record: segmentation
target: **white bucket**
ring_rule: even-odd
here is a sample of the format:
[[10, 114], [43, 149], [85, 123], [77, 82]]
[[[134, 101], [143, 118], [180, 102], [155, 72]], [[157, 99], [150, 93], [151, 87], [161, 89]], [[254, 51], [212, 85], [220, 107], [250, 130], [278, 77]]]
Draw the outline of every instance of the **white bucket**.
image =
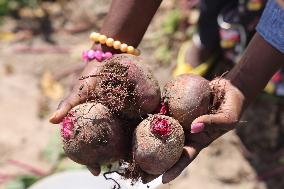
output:
[[[32, 185], [29, 189], [112, 189], [117, 186], [115, 182], [111, 180], [107, 180], [101, 175], [96, 177], [91, 174], [88, 170], [72, 170], [68, 171], [57, 173], [42, 179]], [[119, 184], [121, 189], [149, 189], [147, 188], [153, 189], [159, 186], [162, 182], [160, 177], [147, 184], [142, 184], [140, 181], [131, 186], [131, 180], [123, 180], [119, 175], [115, 174], [107, 175], [107, 176], [112, 178], [116, 180]]]

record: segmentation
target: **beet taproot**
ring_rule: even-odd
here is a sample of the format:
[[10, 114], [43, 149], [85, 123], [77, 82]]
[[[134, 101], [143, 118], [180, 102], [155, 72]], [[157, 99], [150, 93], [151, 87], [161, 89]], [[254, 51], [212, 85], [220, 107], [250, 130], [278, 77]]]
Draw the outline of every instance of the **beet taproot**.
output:
[[95, 99], [106, 106], [112, 111], [122, 116], [130, 119], [142, 117], [156, 110], [159, 105], [161, 95], [160, 88], [158, 82], [154, 77], [151, 71], [145, 63], [139, 57], [127, 54], [117, 54], [108, 59], [104, 61], [98, 77], [98, 81], [94, 93]]
[[168, 114], [177, 120], [182, 125], [184, 129], [190, 129], [190, 126], [193, 120], [198, 117], [205, 114], [209, 112], [211, 89], [210, 91], [209, 81], [200, 76], [192, 74], [184, 74], [169, 82], [165, 86], [163, 92], [163, 101], [167, 106], [168, 110]]
[[134, 162], [144, 171], [149, 174], [156, 175], [162, 174], [173, 166], [179, 159], [182, 153], [185, 139], [184, 132], [182, 126], [178, 122], [178, 121], [170, 117], [163, 115], [155, 114], [145, 119], [139, 124], [134, 133], [133, 140], [133, 150]]
[[69, 112], [68, 116], [64, 118], [61, 130], [63, 141], [63, 148], [67, 156], [75, 162], [89, 166], [107, 164], [125, 158], [128, 154], [130, 150], [131, 138], [131, 134], [127, 133], [128, 132], [124, 126], [122, 121], [113, 116], [110, 112], [108, 108], [98, 103], [84, 103], [75, 107]]

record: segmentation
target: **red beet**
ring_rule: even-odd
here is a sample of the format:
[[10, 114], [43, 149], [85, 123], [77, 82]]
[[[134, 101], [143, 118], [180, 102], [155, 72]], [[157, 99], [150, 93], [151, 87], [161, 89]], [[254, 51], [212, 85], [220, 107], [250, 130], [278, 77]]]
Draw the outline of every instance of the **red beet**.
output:
[[73, 108], [70, 112], [68, 116], [64, 118], [61, 131], [62, 133], [65, 154], [75, 162], [89, 166], [98, 165], [109, 163], [125, 158], [129, 150], [129, 145], [131, 139], [130, 134], [126, 132], [126, 129], [121, 121], [113, 116], [109, 111], [109, 109], [101, 104], [95, 103], [84, 103]]
[[205, 114], [209, 112], [210, 98], [210, 90], [209, 81], [200, 76], [195, 75], [191, 74], [187, 74], [177, 77], [176, 79], [169, 82], [165, 85], [163, 93], [163, 101], [167, 104], [168, 110], [169, 115], [176, 119], [182, 125], [184, 129], [190, 129], [190, 126], [193, 120], [198, 117]]
[[134, 162], [144, 171], [149, 174], [158, 175], [163, 173], [172, 167], [179, 159], [182, 153], [184, 144], [184, 134], [182, 126], [174, 119], [170, 117], [164, 115], [160, 115], [156, 114], [156, 115], [151, 116], [141, 122], [136, 129], [134, 135], [133, 140], [134, 144], [133, 148], [134, 158]]
[[138, 118], [154, 111], [158, 107], [160, 100], [160, 88], [157, 81], [150, 70], [143, 61], [139, 57], [127, 54], [118, 54], [105, 61], [103, 65], [98, 78], [98, 82], [96, 88], [94, 92], [96, 96], [96, 100], [105, 105], [112, 111], [130, 119], [134, 118]]

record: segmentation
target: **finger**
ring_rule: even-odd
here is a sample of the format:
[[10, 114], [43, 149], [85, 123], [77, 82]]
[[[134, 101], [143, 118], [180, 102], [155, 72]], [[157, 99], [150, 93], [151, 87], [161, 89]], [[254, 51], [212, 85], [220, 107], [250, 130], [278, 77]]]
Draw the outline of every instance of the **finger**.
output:
[[218, 131], [210, 132], [204, 131], [206, 132], [195, 133], [190, 135], [190, 137], [188, 141], [188, 143], [197, 143], [201, 146], [199, 147], [206, 148], [208, 146], [215, 140], [219, 137], [223, 135], [226, 132], [224, 131]]
[[214, 127], [215, 130], [223, 130], [228, 131], [234, 128], [235, 126], [238, 122], [238, 118], [236, 114], [236, 113], [230, 111], [226, 112], [226, 110], [224, 113], [210, 114], [201, 116], [197, 118], [192, 122], [191, 127], [191, 133], [198, 133], [203, 131], [210, 130]]
[[152, 181], [160, 176], [161, 175], [152, 175], [148, 174], [142, 177], [142, 183], [145, 184], [146, 184]]
[[200, 151], [202, 149], [198, 146], [185, 146], [184, 149], [183, 153], [181, 157], [177, 163], [171, 168], [163, 174], [162, 181], [163, 185], [164, 184], [168, 183], [173, 180], [180, 175], [185, 168], [193, 161]]
[[50, 117], [49, 121], [54, 124], [57, 124], [61, 122], [62, 120], [72, 108], [86, 100], [86, 95], [80, 95], [76, 92], [72, 92], [71, 95], [61, 102], [56, 112]]
[[100, 166], [98, 165], [97, 165], [90, 167], [91, 166], [87, 166], [88, 170], [95, 176], [98, 176], [99, 175], [101, 170], [100, 171]]

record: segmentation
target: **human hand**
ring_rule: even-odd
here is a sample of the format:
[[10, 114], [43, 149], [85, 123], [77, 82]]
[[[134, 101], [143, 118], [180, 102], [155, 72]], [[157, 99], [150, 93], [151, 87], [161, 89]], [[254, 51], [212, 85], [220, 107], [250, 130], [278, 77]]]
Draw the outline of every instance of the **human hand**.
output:
[[60, 103], [57, 110], [54, 112], [50, 118], [50, 122], [54, 124], [56, 124], [60, 123], [70, 110], [77, 105], [82, 103], [86, 101], [87, 99], [91, 98], [91, 94], [90, 92], [95, 88], [96, 82], [96, 78], [92, 76], [98, 73], [101, 63], [96, 61], [97, 60], [93, 60], [92, 62], [87, 63], [81, 75], [81, 78], [78, 79], [69, 95], [63, 100]]
[[181, 174], [182, 171], [192, 162], [202, 149], [206, 148], [212, 142], [227, 132], [235, 128], [239, 121], [242, 111], [244, 107], [244, 101], [245, 99], [243, 93], [230, 82], [228, 79], [219, 78], [210, 82], [210, 86], [213, 92], [214, 96], [213, 104], [216, 106], [215, 112], [210, 114], [201, 116], [195, 119], [192, 123], [191, 127], [191, 131], [185, 132], [186, 140], [183, 153], [180, 159], [173, 167], [163, 174], [162, 181], [163, 183], [167, 183], [171, 181]]

